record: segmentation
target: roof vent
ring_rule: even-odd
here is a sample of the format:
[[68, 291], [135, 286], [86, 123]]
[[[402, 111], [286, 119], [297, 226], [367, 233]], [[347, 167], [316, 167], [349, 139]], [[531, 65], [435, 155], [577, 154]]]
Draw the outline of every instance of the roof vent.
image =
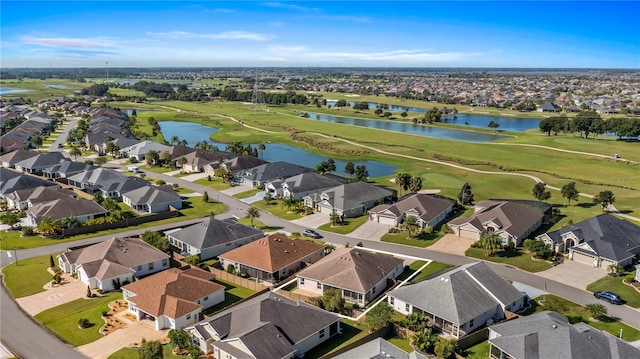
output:
[[555, 325], [554, 323], [552, 326], [553, 329], [556, 329], [557, 327], [556, 323]]
[[289, 251], [287, 250], [285, 250], [284, 253], [289, 253]]

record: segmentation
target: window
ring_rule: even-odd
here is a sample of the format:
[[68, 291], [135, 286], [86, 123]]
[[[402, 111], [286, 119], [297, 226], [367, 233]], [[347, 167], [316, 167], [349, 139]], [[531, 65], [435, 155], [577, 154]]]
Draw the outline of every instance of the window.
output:
[[319, 338], [323, 338], [325, 335], [325, 329], [321, 329], [319, 332]]
[[169, 264], [169, 260], [167, 259], [163, 259], [163, 267], [167, 267]]
[[305, 279], [304, 278], [300, 278], [300, 285], [303, 286], [304, 286], [305, 282]]
[[471, 329], [474, 325], [474, 319], [471, 319], [469, 322], [469, 326]]
[[392, 306], [394, 305], [394, 297], [390, 297], [389, 301]]
[[138, 265], [137, 267], [137, 271], [141, 271], [142, 269], [142, 265]]
[[375, 294], [376, 290], [376, 289], [375, 285], [372, 290], [372, 294]]
[[322, 284], [319, 282], [317, 282], [317, 289], [322, 289]]
[[407, 303], [405, 305], [405, 311], [408, 312], [410, 311], [410, 305], [411, 304]]
[[188, 314], [186, 317], [187, 320], [191, 319], [191, 314]]
[[208, 295], [207, 297], [206, 295], [203, 300], [206, 301], [209, 299]]
[[149, 270], [153, 270], [154, 268], [154, 263], [152, 262], [148, 264], [148, 268]]

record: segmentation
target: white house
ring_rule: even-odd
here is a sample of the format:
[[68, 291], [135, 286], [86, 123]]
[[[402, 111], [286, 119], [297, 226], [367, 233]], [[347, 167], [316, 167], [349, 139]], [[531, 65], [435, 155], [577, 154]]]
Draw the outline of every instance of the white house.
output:
[[418, 226], [422, 229], [427, 226], [435, 227], [441, 223], [453, 209], [455, 201], [447, 198], [432, 195], [422, 194], [414, 194], [394, 204], [381, 204], [369, 210], [369, 220], [379, 223], [391, 226], [398, 226], [409, 216], [416, 217]]

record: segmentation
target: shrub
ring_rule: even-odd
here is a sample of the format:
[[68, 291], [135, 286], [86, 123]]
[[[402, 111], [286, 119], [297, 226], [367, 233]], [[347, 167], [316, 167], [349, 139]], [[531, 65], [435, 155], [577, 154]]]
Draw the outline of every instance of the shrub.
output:
[[199, 255], [195, 254], [197, 255], [190, 255], [184, 258], [183, 261], [187, 263], [192, 265], [196, 265], [200, 262], [200, 258]]
[[439, 358], [446, 359], [451, 359], [455, 358], [455, 352], [458, 347], [457, 341], [453, 340], [448, 340], [440, 339], [435, 343], [434, 352]]
[[159, 186], [165, 185], [166, 183], [167, 182], [162, 179], [158, 179], [157, 181], [156, 179], [156, 184]]
[[104, 291], [100, 288], [99, 288], [95, 291], [99, 294], [102, 294], [103, 292]]
[[634, 273], [630, 273], [632, 274], [628, 274], [624, 279], [626, 281], [624, 282], [631, 283], [635, 281], [635, 277]]
[[227, 272], [231, 274], [235, 275], [236, 271], [234, 266], [233, 264], [229, 264], [226, 269]]
[[77, 322], [79, 328], [84, 329], [90, 327], [92, 324], [89, 320], [85, 318], [82, 318], [78, 320], [78, 324]]
[[400, 233], [400, 229], [396, 227], [393, 227], [389, 228], [388, 232], [389, 234], [393, 234]]
[[35, 228], [26, 226], [27, 227], [22, 227], [21, 233], [22, 237], [31, 236], [33, 236], [35, 232], [34, 233], [34, 229]]
[[600, 320], [606, 317], [608, 313], [607, 309], [603, 304], [597, 303], [593, 303], [591, 304], [587, 304], [586, 307], [592, 317], [596, 319]]
[[107, 317], [109, 314], [109, 312], [107, 311], [102, 311], [102, 315], [103, 317]]

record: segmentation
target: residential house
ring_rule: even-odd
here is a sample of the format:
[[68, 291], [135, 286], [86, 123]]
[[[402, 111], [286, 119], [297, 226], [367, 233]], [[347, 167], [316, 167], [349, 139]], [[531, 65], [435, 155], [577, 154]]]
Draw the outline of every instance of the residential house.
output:
[[213, 275], [200, 269], [194, 268], [183, 270], [176, 268], [171, 268], [126, 285], [122, 287], [123, 297], [128, 303], [128, 311], [135, 315], [138, 322], [148, 318], [153, 321], [156, 330], [169, 329], [181, 330], [186, 326], [193, 324], [201, 319], [202, 311], [225, 301], [225, 287], [212, 281]]
[[420, 313], [424, 314], [429, 324], [438, 328], [445, 334], [458, 338], [505, 318], [505, 311], [515, 312], [522, 308], [525, 303], [525, 296], [507, 281], [496, 274], [483, 262], [476, 262], [461, 266], [439, 276], [431, 279], [397, 288], [388, 293], [388, 304], [402, 314]]
[[561, 107], [557, 105], [551, 101], [544, 101], [541, 105], [537, 106], [537, 111], [542, 112], [557, 112], [561, 111]]
[[164, 145], [148, 140], [146, 140], [127, 147], [121, 148], [120, 152], [124, 157], [129, 158], [134, 158], [139, 161], [144, 161], [146, 153], [152, 150], [157, 152], [159, 154], [169, 149], [169, 146]]
[[64, 163], [53, 165], [55, 166], [48, 167], [42, 170], [43, 177], [51, 179], [65, 179], [76, 174], [96, 169], [99, 167], [90, 164], [79, 162], [64, 162]]
[[324, 255], [324, 246], [308, 240], [292, 239], [280, 233], [276, 233], [250, 243], [222, 254], [219, 257], [221, 267], [227, 269], [230, 265], [237, 272], [260, 280], [274, 283], [287, 278], [305, 266], [321, 259]]
[[241, 171], [257, 167], [264, 164], [268, 163], [268, 162], [254, 156], [247, 156], [242, 155], [233, 157], [231, 156], [227, 159], [205, 165], [204, 168], [205, 175], [216, 177], [215, 171], [220, 167], [226, 168], [230, 173], [235, 174]]
[[44, 202], [34, 204], [26, 210], [26, 218], [30, 226], [37, 226], [44, 217], [49, 217], [54, 220], [61, 220], [68, 217], [74, 217], [80, 222], [84, 222], [90, 219], [108, 216], [108, 211], [93, 200], [79, 199], [69, 196], [60, 196], [59, 198]]
[[551, 246], [553, 250], [559, 253], [569, 252], [569, 258], [573, 260], [590, 266], [606, 268], [610, 265], [626, 266], [633, 263], [633, 258], [640, 254], [640, 226], [626, 220], [616, 217], [611, 214], [607, 213], [599, 215], [552, 232], [541, 234], [535, 238]]
[[265, 188], [267, 191], [275, 196], [280, 196], [287, 197], [292, 196], [298, 200], [299, 200], [308, 195], [341, 185], [341, 183], [328, 177], [312, 172], [306, 172], [281, 180], [280, 179], [271, 181], [266, 184]]
[[129, 147], [133, 146], [138, 143], [143, 142], [140, 140], [135, 138], [125, 137], [120, 137], [110, 140], [107, 137], [102, 144], [96, 143], [93, 148], [100, 153], [106, 153], [108, 143], [111, 142], [120, 149]]
[[260, 186], [264, 188], [265, 184], [270, 181], [287, 178], [305, 172], [311, 172], [311, 169], [286, 162], [278, 161], [280, 162], [266, 163], [249, 169], [243, 170], [237, 173], [234, 180], [244, 185], [252, 187]]
[[172, 247], [179, 253], [186, 255], [198, 255], [201, 260], [209, 259], [264, 237], [264, 232], [255, 228], [240, 223], [234, 218], [220, 220], [209, 217], [202, 222], [198, 223], [176, 230], [165, 232]]
[[183, 200], [177, 193], [171, 189], [167, 190], [159, 188], [155, 186], [148, 185], [125, 193], [122, 196], [123, 202], [136, 211], [141, 212], [156, 213], [165, 212], [174, 209], [181, 209]]
[[426, 359], [428, 357], [415, 351], [408, 353], [392, 344], [388, 341], [382, 338], [376, 338], [353, 348], [341, 354], [332, 357], [335, 359], [392, 359]]
[[333, 252], [316, 263], [300, 271], [296, 276], [299, 289], [316, 294], [320, 296], [326, 291], [332, 289], [338, 289], [345, 300], [363, 306], [369, 303], [386, 289], [390, 281], [394, 279], [402, 273], [404, 268], [403, 260], [390, 255], [372, 252], [359, 248], [341, 248]]
[[300, 358], [308, 351], [340, 333], [340, 317], [301, 301], [294, 301], [269, 291], [229, 308], [185, 329], [192, 336], [194, 344], [203, 352], [213, 354], [215, 358], [241, 358], [252, 359], [275, 358], [287, 359]]
[[68, 184], [81, 189], [91, 194], [99, 193], [106, 198], [120, 198], [124, 193], [151, 185], [148, 181], [139, 177], [131, 176], [127, 176], [114, 170], [102, 168], [98, 168], [87, 171], [68, 177]]
[[389, 202], [395, 195], [395, 191], [363, 182], [359, 181], [340, 185], [318, 193], [314, 193], [304, 197], [304, 205], [315, 209], [320, 212], [329, 214], [336, 213], [347, 218], [356, 217], [362, 215], [366, 211], [382, 203]]
[[38, 155], [40, 153], [33, 151], [28, 151], [21, 148], [0, 156], [0, 160], [2, 167], [7, 168], [15, 168], [15, 164], [19, 162]]
[[66, 273], [78, 273], [78, 279], [93, 289], [101, 289], [105, 292], [119, 288], [118, 283], [125, 285], [138, 278], [164, 270], [169, 268], [169, 262], [170, 256], [137, 238], [114, 238], [92, 245], [67, 251], [58, 256], [58, 262], [61, 269]]
[[203, 172], [205, 165], [225, 159], [229, 158], [230, 154], [226, 152], [215, 152], [200, 150], [194, 150], [194, 151], [182, 156], [186, 161], [182, 166], [182, 170], [187, 173], [198, 172]]
[[31, 188], [27, 189], [17, 190], [7, 196], [6, 201], [9, 208], [21, 210], [26, 210], [27, 208], [39, 203], [51, 201], [64, 197], [76, 197], [76, 195], [73, 191], [64, 189], [59, 189], [49, 186], [41, 186], [34, 189]]
[[6, 201], [9, 195], [16, 191], [25, 190], [31, 190], [41, 186], [57, 188], [58, 190], [61, 186], [53, 182], [5, 168], [0, 168], [0, 198]]
[[453, 233], [459, 237], [470, 238], [476, 240], [480, 240], [483, 234], [488, 231], [492, 231], [500, 236], [504, 245], [511, 243], [518, 246], [531, 234], [540, 227], [551, 211], [552, 206], [543, 202], [512, 200], [486, 200], [475, 205], [475, 212], [469, 217], [459, 217], [449, 222], [448, 226]]
[[41, 175], [43, 170], [49, 167], [59, 164], [67, 162], [72, 162], [72, 160], [60, 152], [51, 152], [47, 153], [41, 153], [36, 156], [32, 157], [26, 159], [16, 163], [15, 166], [16, 170], [19, 171], [31, 174]]
[[456, 202], [450, 199], [439, 196], [423, 194], [413, 194], [393, 204], [381, 204], [369, 210], [369, 220], [375, 222], [392, 226], [399, 226], [407, 217], [412, 216], [416, 218], [418, 226], [422, 229], [428, 226], [433, 228], [437, 226], [451, 213]]
[[602, 330], [597, 329], [583, 322], [571, 324], [565, 316], [553, 311], [544, 311], [535, 314], [498, 324], [489, 327], [490, 358], [499, 359], [526, 359], [533, 358], [564, 359], [617, 359], [640, 358], [640, 349]]

